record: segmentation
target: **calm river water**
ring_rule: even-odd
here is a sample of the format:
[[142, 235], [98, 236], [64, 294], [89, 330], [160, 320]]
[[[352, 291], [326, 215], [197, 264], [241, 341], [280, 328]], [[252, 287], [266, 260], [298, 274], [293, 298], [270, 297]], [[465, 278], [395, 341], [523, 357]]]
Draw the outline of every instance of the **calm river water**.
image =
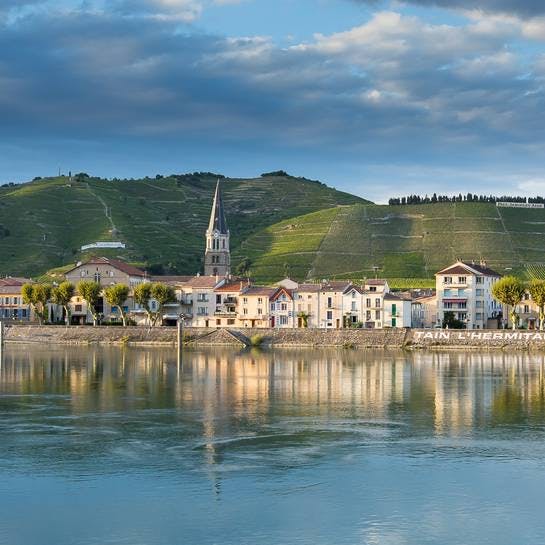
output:
[[188, 351], [178, 366], [174, 349], [50, 348], [7, 346], [0, 370], [0, 543], [8, 545], [157, 545], [202, 544], [237, 545], [364, 544], [383, 545], [414, 544], [537, 545], [545, 542], [545, 355], [458, 353], [425, 353], [288, 350], [269, 352], [239, 352], [228, 350]]

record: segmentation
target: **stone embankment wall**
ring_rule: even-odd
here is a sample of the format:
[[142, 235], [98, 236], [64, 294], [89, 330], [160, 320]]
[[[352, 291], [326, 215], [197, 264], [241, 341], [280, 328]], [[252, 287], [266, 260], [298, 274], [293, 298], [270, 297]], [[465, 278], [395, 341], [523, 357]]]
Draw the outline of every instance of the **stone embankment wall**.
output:
[[[284, 347], [320, 347], [375, 348], [440, 349], [476, 349], [545, 350], [545, 332], [533, 331], [489, 330], [466, 331], [444, 330], [406, 330], [400, 329], [366, 330], [350, 329], [340, 330], [292, 329], [223, 329], [184, 328], [184, 341], [192, 344], [206, 346], [234, 346], [243, 347], [251, 344], [252, 336], [260, 336], [263, 346]], [[146, 345], [175, 345], [177, 338], [177, 328], [159, 327], [155, 328], [139, 327], [108, 327], [72, 326], [67, 328], [62, 326], [11, 326], [5, 328], [5, 338], [7, 342], [50, 344], [123, 344]]]
[[[273, 329], [234, 329], [224, 330], [193, 328], [184, 328], [184, 340], [198, 345], [224, 345], [243, 346], [251, 343], [251, 338], [258, 334], [262, 339], [262, 344], [266, 346], [320, 347], [399, 348], [403, 346], [407, 334], [407, 330], [326, 330], [304, 329], [291, 330]], [[6, 342], [53, 344], [105, 344], [176, 345], [177, 329], [165, 327], [148, 328], [144, 327], [124, 327], [58, 326], [12, 326], [5, 329]]]

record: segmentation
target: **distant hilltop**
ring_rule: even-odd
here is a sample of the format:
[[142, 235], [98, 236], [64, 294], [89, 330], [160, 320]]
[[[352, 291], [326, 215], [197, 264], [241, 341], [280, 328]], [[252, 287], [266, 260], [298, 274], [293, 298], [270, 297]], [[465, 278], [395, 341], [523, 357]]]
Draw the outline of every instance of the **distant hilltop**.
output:
[[292, 176], [283, 171], [274, 171], [255, 178], [234, 179], [210, 172], [151, 177], [135, 180], [106, 180], [79, 173], [70, 177], [44, 178], [25, 184], [0, 188], [0, 254], [0, 274], [38, 276], [53, 268], [76, 262], [82, 258], [82, 247], [95, 241], [125, 244], [125, 248], [99, 248], [96, 253], [125, 260], [156, 274], [195, 274], [203, 269], [204, 242], [216, 181], [222, 179], [225, 213], [230, 231], [232, 273], [253, 277], [255, 281], [265, 283], [289, 276], [299, 280], [386, 277], [393, 288], [432, 286], [434, 272], [454, 261], [482, 258], [501, 274], [507, 271], [528, 278], [545, 276], [545, 210], [540, 208], [497, 207], [495, 203], [462, 196], [455, 200], [408, 204], [376, 205], [362, 198], [338, 191], [320, 182]]

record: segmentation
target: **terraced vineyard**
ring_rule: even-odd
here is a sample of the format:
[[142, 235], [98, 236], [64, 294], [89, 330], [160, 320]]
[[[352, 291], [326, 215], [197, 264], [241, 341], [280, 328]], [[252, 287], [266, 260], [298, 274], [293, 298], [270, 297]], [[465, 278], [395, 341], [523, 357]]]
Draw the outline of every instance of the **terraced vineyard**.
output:
[[[200, 271], [204, 246], [204, 235], [210, 212], [216, 177], [212, 175], [184, 175], [165, 178], [124, 181], [113, 181], [83, 177], [76, 181], [63, 177], [40, 180], [18, 186], [0, 188], [0, 274], [37, 276], [53, 268], [74, 262], [83, 257], [79, 249], [83, 245], [97, 241], [121, 241], [127, 244], [127, 250], [99, 250], [100, 255], [120, 258], [154, 269], [161, 267], [171, 273], [190, 274]], [[227, 219], [231, 229], [232, 243], [235, 248], [250, 235], [284, 219], [340, 205], [357, 203], [365, 200], [328, 187], [321, 183], [287, 176], [267, 176], [254, 179], [224, 179], [223, 190]]]
[[248, 257], [252, 263], [251, 270], [253, 276], [265, 282], [281, 276], [287, 269], [295, 278], [354, 278], [372, 277], [376, 273], [391, 279], [397, 287], [405, 287], [411, 284], [415, 287], [429, 286], [435, 272], [457, 259], [470, 260], [485, 259], [489, 265], [501, 273], [514, 273], [526, 278], [545, 277], [545, 210], [498, 208], [494, 204], [480, 203], [438, 203], [433, 205], [387, 206], [357, 204], [319, 212], [285, 221], [248, 238], [237, 251], [237, 258]]

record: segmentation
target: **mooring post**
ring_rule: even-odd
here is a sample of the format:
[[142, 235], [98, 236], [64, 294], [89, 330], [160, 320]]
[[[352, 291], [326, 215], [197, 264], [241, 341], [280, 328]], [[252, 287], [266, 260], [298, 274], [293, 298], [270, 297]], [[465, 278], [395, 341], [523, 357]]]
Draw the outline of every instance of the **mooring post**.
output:
[[4, 323], [1, 319], [0, 322], [0, 372], [1, 370], [3, 365], [4, 345], [4, 341], [5, 337], [4, 332]]

